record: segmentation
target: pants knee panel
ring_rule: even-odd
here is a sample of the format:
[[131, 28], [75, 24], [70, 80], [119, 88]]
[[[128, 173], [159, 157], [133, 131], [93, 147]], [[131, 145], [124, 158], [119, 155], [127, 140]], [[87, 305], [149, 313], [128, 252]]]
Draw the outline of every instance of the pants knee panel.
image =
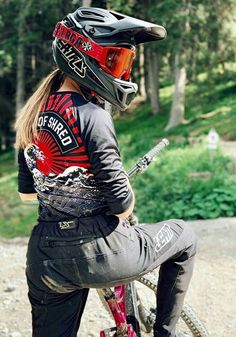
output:
[[185, 239], [186, 245], [186, 251], [189, 257], [191, 257], [195, 255], [197, 250], [197, 237], [191, 225], [188, 223], [181, 219], [172, 219], [168, 221], [174, 222], [183, 229], [182, 236], [184, 241]]

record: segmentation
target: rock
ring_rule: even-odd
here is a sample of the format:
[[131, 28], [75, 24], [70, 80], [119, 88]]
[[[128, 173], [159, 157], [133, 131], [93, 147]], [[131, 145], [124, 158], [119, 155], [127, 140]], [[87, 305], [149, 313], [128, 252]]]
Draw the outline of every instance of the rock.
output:
[[8, 332], [9, 332], [8, 328], [4, 325], [5, 326], [1, 325], [0, 326], [0, 337], [8, 337]]
[[2, 303], [3, 303], [4, 306], [7, 307], [10, 305], [11, 301], [11, 299], [9, 298], [5, 298]]
[[16, 286], [12, 285], [8, 285], [4, 290], [4, 292], [13, 292], [16, 288]]

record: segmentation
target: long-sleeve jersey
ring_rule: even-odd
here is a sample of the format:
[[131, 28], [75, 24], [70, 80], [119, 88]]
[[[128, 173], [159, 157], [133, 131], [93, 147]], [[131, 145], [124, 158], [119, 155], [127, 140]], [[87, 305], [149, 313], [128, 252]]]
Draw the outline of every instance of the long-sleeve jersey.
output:
[[116, 214], [122, 213], [129, 207], [132, 201], [132, 193], [129, 187], [127, 177], [122, 164], [112, 119], [109, 113], [98, 106], [84, 99], [77, 92], [53, 92], [43, 107], [38, 120], [38, 136], [34, 143], [38, 154], [33, 158], [29, 158], [33, 151], [19, 150], [19, 193], [31, 193], [38, 192], [39, 204], [39, 218], [64, 218], [68, 216], [76, 217], [102, 213], [107, 211]]

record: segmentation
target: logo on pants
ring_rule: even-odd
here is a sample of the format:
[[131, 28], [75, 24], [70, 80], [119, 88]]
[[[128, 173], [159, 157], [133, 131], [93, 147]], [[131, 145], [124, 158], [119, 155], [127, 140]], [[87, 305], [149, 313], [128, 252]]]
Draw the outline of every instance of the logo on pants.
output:
[[173, 237], [173, 232], [169, 225], [168, 224], [164, 224], [164, 225], [154, 238], [155, 246], [155, 251], [158, 252], [165, 246], [170, 242]]
[[75, 220], [67, 221], [63, 221], [59, 222], [59, 225], [60, 229], [64, 229], [62, 230], [68, 229], [72, 229], [76, 228], [78, 222], [77, 219]]

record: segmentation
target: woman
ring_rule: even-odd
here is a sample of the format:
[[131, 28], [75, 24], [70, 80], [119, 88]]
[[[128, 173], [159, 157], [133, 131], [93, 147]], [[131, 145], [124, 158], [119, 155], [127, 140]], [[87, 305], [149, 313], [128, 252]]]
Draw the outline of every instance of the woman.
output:
[[121, 109], [126, 109], [137, 91], [137, 85], [129, 80], [135, 53], [135, 44], [158, 40], [165, 38], [165, 31], [163, 27], [107, 10], [96, 8], [80, 8], [56, 25], [54, 32], [53, 55], [58, 68], [46, 78], [24, 106], [16, 124], [17, 133], [16, 144], [19, 150], [19, 190], [22, 200], [31, 200], [35, 198], [39, 199], [39, 216], [37, 225], [33, 228], [28, 247], [26, 272], [29, 289], [29, 298], [32, 308], [33, 337], [76, 337], [89, 288], [106, 287], [130, 281], [160, 265], [160, 275], [158, 283], [157, 308], [157, 321], [154, 327], [154, 337], [175, 336], [175, 328], [192, 273], [194, 256], [196, 251], [196, 240], [192, 231], [182, 220], [170, 220], [156, 224], [131, 227], [126, 219], [132, 213], [134, 206], [134, 194], [122, 165], [111, 116], [100, 105], [105, 100]]

